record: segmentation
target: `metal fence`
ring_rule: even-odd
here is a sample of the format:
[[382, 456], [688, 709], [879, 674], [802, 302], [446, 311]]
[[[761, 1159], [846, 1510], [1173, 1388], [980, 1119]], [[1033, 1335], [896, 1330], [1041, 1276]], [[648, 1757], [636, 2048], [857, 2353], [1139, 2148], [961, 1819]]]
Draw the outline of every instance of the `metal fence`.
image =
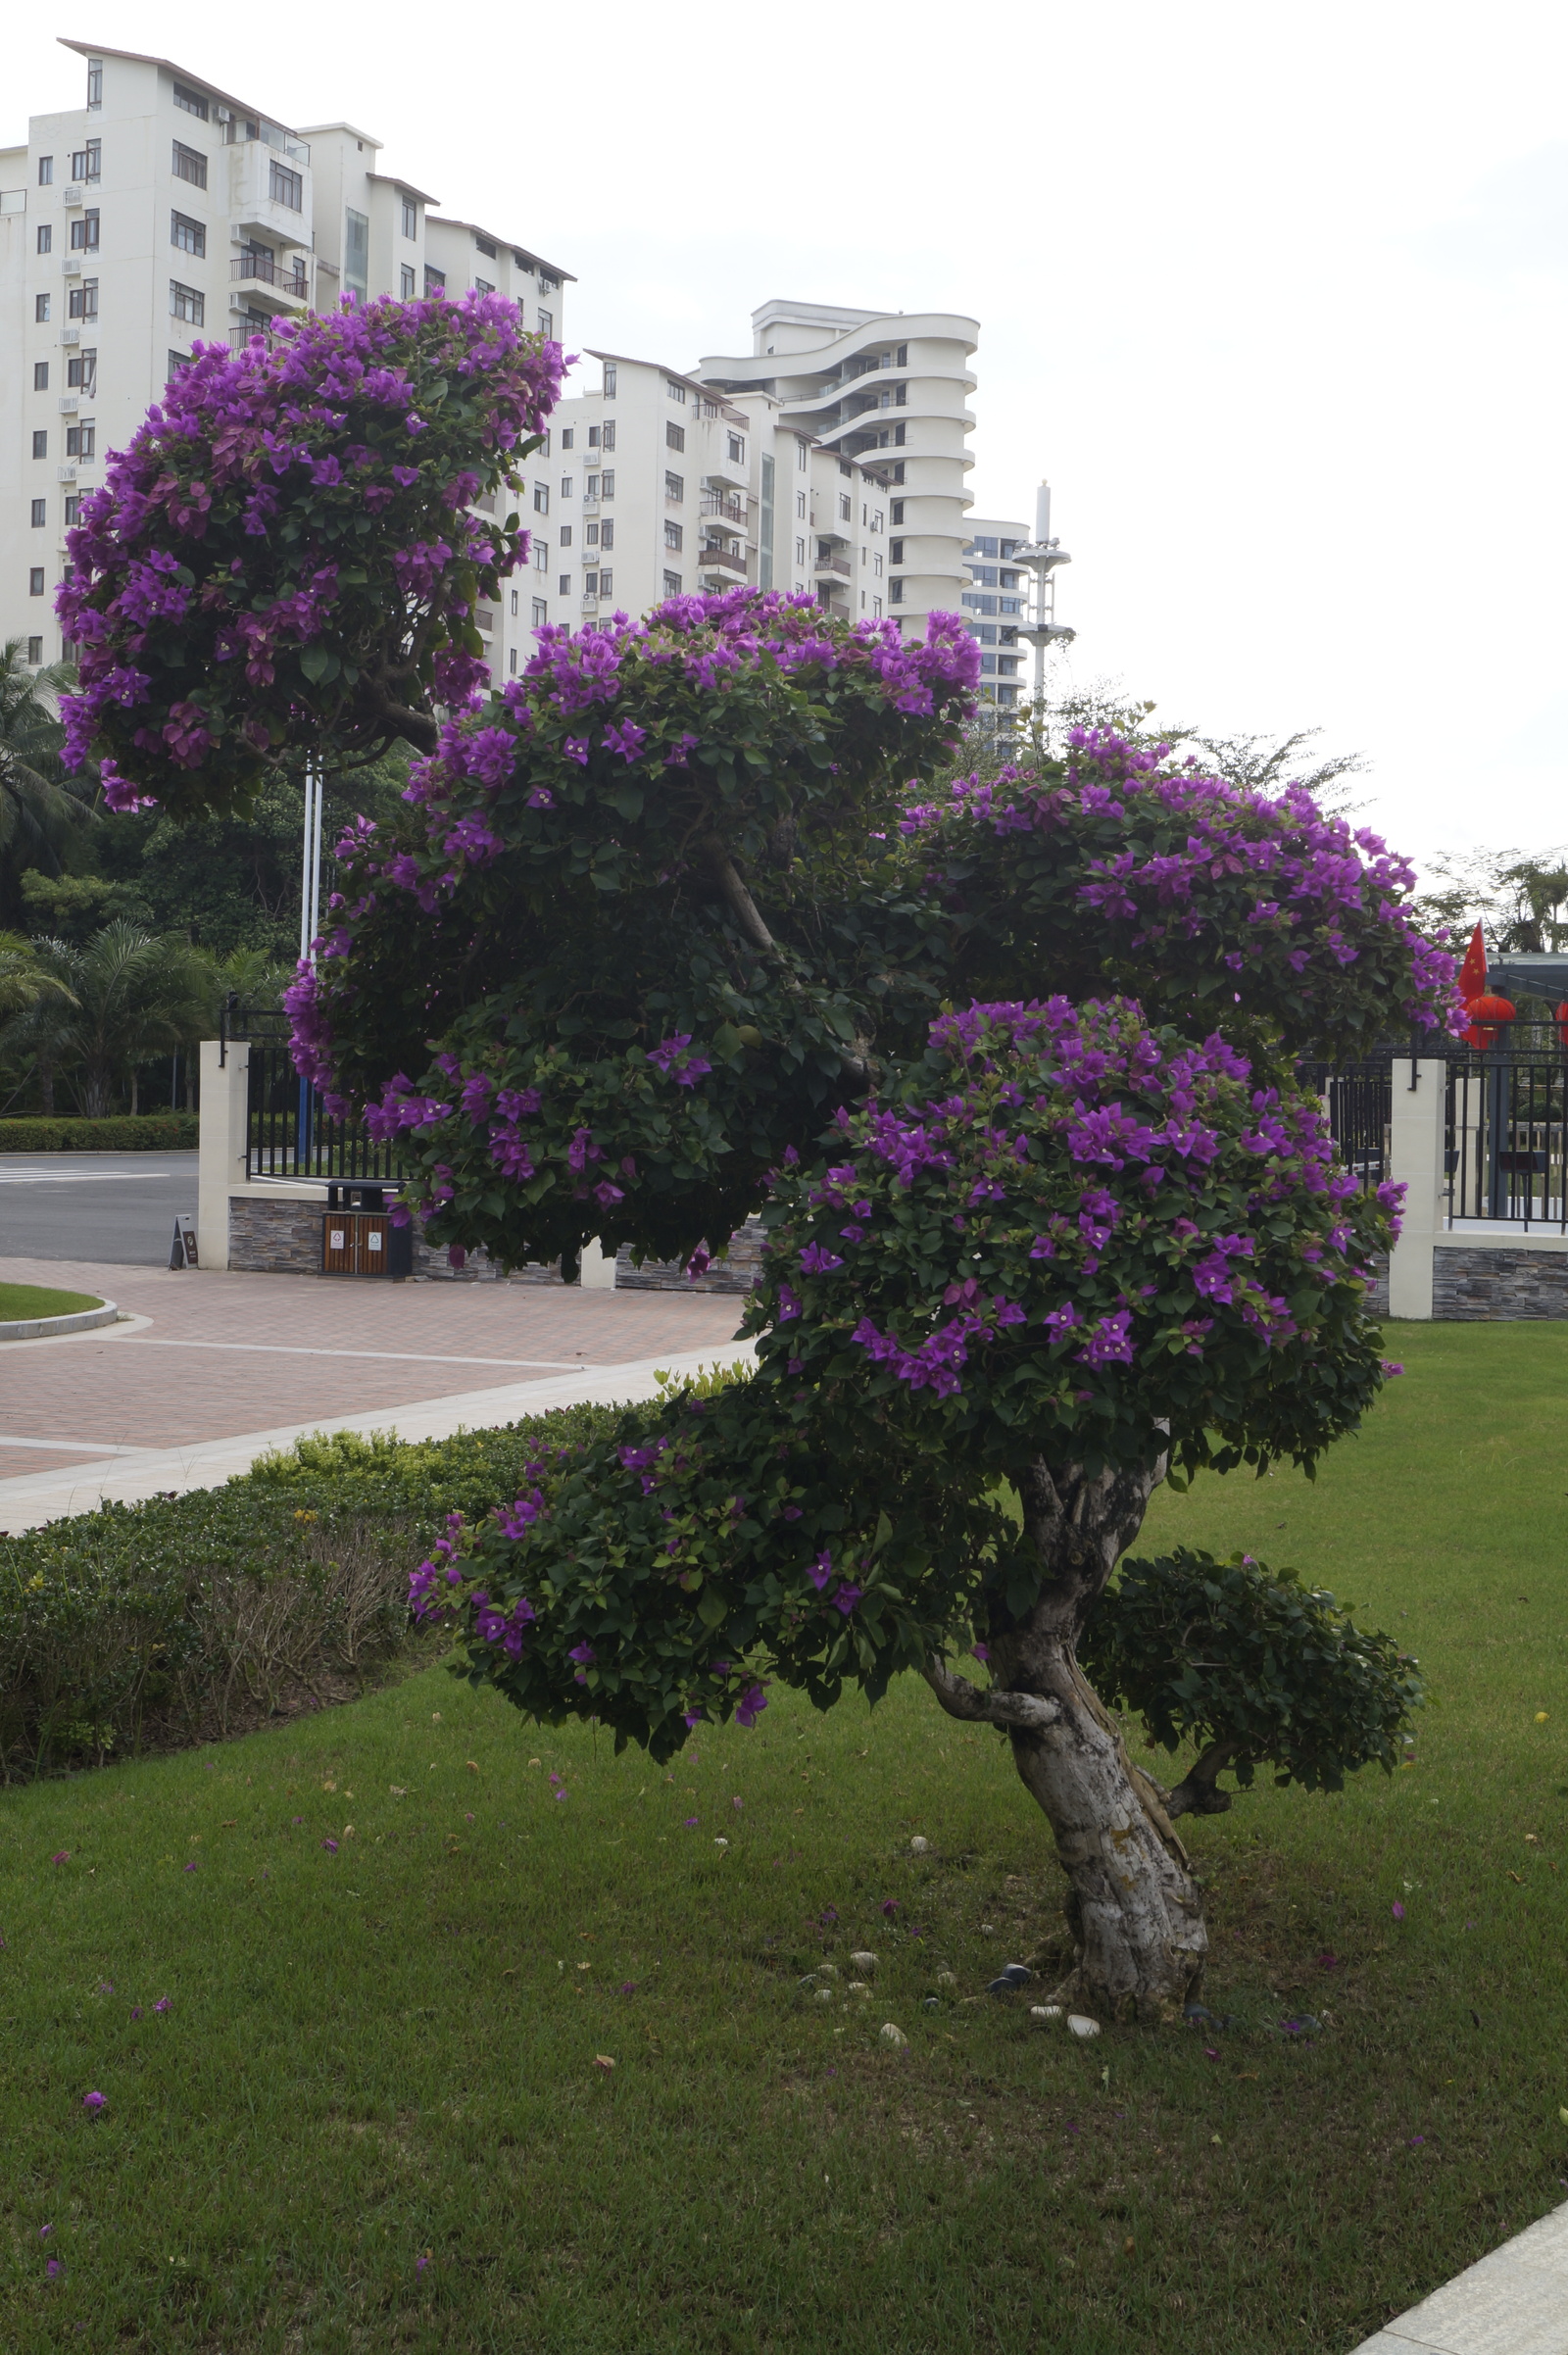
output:
[[1512, 1043], [1490, 1052], [1467, 1051], [1449, 1060], [1446, 1145], [1448, 1221], [1494, 1220], [1568, 1233], [1568, 1188], [1565, 1184], [1565, 1142], [1568, 1138], [1568, 1051], [1559, 1046], [1554, 1053], [1517, 1047]]
[[283, 1017], [251, 1016], [242, 1008], [227, 1009], [223, 1038], [248, 1037], [247, 1178], [397, 1185], [404, 1173], [396, 1146], [372, 1139], [362, 1123], [330, 1118], [316, 1088], [294, 1069]]

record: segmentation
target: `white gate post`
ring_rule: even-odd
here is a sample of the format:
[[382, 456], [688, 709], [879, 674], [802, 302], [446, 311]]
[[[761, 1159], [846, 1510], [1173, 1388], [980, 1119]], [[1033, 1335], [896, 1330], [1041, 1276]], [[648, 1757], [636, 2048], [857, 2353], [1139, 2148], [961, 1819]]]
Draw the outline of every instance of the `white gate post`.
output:
[[225, 1049], [217, 1039], [200, 1042], [201, 1070], [197, 1225], [200, 1266], [223, 1271], [229, 1264], [229, 1196], [246, 1178], [249, 1042], [229, 1039]]
[[1445, 1164], [1445, 1118], [1448, 1065], [1443, 1057], [1407, 1057], [1393, 1058], [1390, 1176], [1406, 1184], [1401, 1235], [1390, 1257], [1390, 1315], [1396, 1318], [1430, 1322], [1433, 1315], [1434, 1247], [1446, 1227], [1447, 1179]]

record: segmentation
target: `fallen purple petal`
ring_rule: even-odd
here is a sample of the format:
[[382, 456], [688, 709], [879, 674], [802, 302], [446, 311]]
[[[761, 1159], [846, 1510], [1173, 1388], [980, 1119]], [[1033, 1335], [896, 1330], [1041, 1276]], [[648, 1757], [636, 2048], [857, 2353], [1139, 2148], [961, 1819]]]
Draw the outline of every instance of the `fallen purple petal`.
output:
[[1401, 1921], [1405, 1919], [1405, 1909], [1400, 1901], [1395, 1899], [1391, 1909], [1393, 1918], [1396, 1921]]
[[96, 2113], [107, 2106], [107, 2096], [97, 2090], [91, 2090], [82, 2097], [82, 2106], [90, 2112]]

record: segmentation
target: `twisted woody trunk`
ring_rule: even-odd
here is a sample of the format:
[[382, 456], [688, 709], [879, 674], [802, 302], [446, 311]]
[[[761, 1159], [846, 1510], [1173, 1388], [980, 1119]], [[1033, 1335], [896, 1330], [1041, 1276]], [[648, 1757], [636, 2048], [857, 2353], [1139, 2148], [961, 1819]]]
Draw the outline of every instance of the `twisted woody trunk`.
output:
[[1075, 1950], [1074, 1967], [1054, 1995], [1117, 2020], [1174, 2018], [1200, 1990], [1207, 1947], [1199, 1890], [1166, 1806], [1167, 1794], [1130, 1760], [1120, 1733], [1076, 1662], [1077, 1642], [1118, 1560], [1136, 1536], [1167, 1463], [1163, 1454], [1142, 1468], [1115, 1467], [1090, 1477], [1074, 1465], [1054, 1470], [1038, 1461], [1021, 1488], [1026, 1532], [1045, 1572], [1037, 1600], [1024, 1618], [990, 1637], [993, 1688], [979, 1688], [933, 1660], [925, 1674], [943, 1707], [957, 1718], [1006, 1729], [1020, 1779], [1049, 1818], [1069, 1886], [1065, 1911]]

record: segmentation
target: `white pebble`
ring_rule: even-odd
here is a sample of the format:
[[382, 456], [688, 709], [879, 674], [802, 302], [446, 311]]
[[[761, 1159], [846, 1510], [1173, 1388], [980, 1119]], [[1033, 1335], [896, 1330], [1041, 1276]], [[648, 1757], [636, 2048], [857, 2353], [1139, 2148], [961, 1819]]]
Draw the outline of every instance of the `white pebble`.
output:
[[911, 1838], [909, 1844], [910, 1852], [916, 1854], [923, 1854], [929, 1852], [930, 1842], [925, 1837], [916, 1835]]
[[904, 2033], [895, 2023], [884, 2023], [880, 2031], [880, 2037], [883, 2042], [895, 2047], [905, 2047], [907, 2043], [907, 2038]]
[[730, 1843], [726, 1838], [722, 1837], [717, 1837], [712, 1843], [722, 1849], [726, 1849]]
[[830, 1963], [824, 1962], [816, 1967], [818, 1977], [830, 1979], [838, 1977], [837, 1968]]
[[1097, 2036], [1101, 2032], [1100, 2022], [1084, 2015], [1068, 2015], [1067, 2026], [1072, 2034], [1081, 2038]]
[[1062, 2018], [1062, 2007], [1055, 2005], [1038, 2006], [1030, 2006], [1030, 2016], [1035, 2019], [1044, 2023], [1054, 2022]]
[[956, 1976], [952, 1970], [943, 1970], [937, 1974], [937, 1983], [942, 1986], [951, 1987], [957, 1985]]
[[828, 1987], [820, 1987], [815, 1990], [816, 2000], [833, 2001], [833, 1990]]
[[853, 1992], [862, 1996], [867, 1995], [870, 1991], [869, 1987], [865, 1982], [857, 1980], [847, 1983], [847, 1992]]
[[862, 1950], [852, 1953], [849, 1958], [852, 1965], [862, 1974], [869, 1974], [875, 1971], [877, 1958], [873, 1952]]

